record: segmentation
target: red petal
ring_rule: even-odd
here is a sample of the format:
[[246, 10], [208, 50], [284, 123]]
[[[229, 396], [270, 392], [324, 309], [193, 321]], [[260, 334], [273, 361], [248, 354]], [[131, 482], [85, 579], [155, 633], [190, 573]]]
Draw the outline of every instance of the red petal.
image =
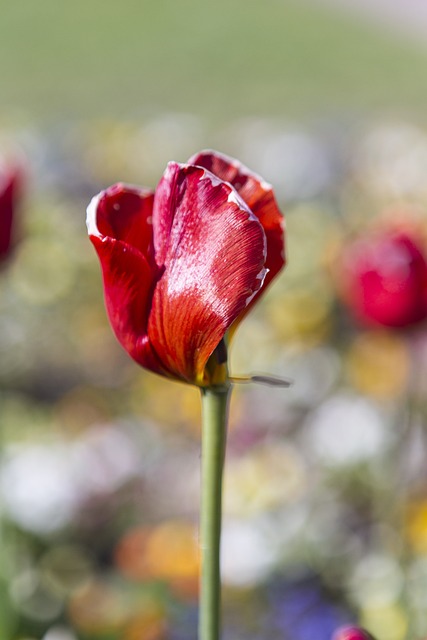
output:
[[358, 319], [363, 322], [397, 328], [409, 327], [426, 319], [427, 315], [426, 297], [427, 285], [427, 264], [422, 245], [412, 232], [396, 231], [390, 228], [360, 238], [350, 245], [345, 250], [339, 275], [339, 283], [342, 297]]
[[153, 255], [152, 230], [152, 212], [154, 197], [154, 192], [148, 189], [143, 189], [119, 183], [108, 188], [98, 200], [96, 215], [96, 234], [120, 240], [141, 252], [152, 261]]
[[253, 301], [257, 299], [283, 267], [285, 263], [284, 242], [284, 219], [278, 207], [271, 185], [235, 159], [211, 150], [205, 150], [193, 156], [188, 163], [204, 167], [223, 180], [229, 182], [236, 190], [259, 220], [265, 232], [267, 243], [267, 256], [265, 265], [268, 270], [262, 289]]
[[143, 366], [159, 373], [165, 373], [150, 345], [147, 333], [147, 325], [153, 287], [159, 272], [150, 259], [153, 254], [151, 221], [153, 201], [153, 193], [119, 184], [111, 187], [94, 198], [88, 208], [87, 224], [90, 238], [99, 256], [103, 274], [105, 302], [112, 327], [120, 343], [137, 362]]
[[359, 627], [351, 626], [344, 626], [335, 631], [332, 640], [374, 640], [374, 638], [365, 630]]
[[150, 340], [165, 366], [176, 376], [200, 384], [208, 383], [203, 377], [207, 361], [229, 327], [261, 287], [265, 273], [265, 236], [262, 227], [231, 186], [200, 167], [170, 163], [156, 190], [153, 215], [154, 242], [156, 249], [156, 261], [164, 266], [164, 272], [155, 289], [148, 327]]
[[14, 166], [3, 166], [2, 162], [0, 165], [0, 260], [7, 257], [12, 248], [15, 224], [14, 223], [15, 209], [20, 195], [22, 178], [22, 169], [18, 165]]

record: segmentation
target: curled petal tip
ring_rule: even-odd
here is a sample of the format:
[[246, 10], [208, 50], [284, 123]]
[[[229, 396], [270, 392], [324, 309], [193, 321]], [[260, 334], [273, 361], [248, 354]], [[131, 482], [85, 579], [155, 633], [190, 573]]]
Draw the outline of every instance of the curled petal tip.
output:
[[89, 236], [100, 237], [97, 225], [96, 216], [99, 202], [104, 192], [101, 192], [92, 198], [87, 208], [86, 213], [86, 224]]

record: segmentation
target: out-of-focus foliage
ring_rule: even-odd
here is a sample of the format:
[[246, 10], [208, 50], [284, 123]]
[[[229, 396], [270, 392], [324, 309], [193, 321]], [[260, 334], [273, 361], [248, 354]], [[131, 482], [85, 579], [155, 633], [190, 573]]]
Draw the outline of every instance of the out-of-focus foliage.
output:
[[[57, 118], [107, 115], [121, 118], [123, 114], [153, 115], [168, 109], [206, 114], [213, 121], [225, 122], [232, 117], [287, 114], [309, 117], [322, 114], [396, 109], [424, 115], [427, 96], [425, 77], [425, 54], [421, 46], [409, 38], [397, 38], [391, 33], [339, 11], [318, 0], [264, 0], [262, 5], [241, 0], [216, 0], [215, 6], [194, 0], [122, 0], [120, 4], [94, 0], [60, 4], [54, 0], [23, 1], [4, 3], [0, 25], [0, 49], [1, 107], [11, 119], [28, 114], [51, 125]], [[407, 14], [416, 16], [415, 3], [401, 1]], [[387, 21], [388, 3], [374, 1]], [[203, 143], [190, 150], [203, 148]]]
[[365, 233], [378, 218], [416, 219], [421, 229], [427, 225], [427, 130], [401, 122], [354, 123], [345, 130], [336, 125], [303, 128], [278, 120], [237, 120], [212, 132], [196, 116], [167, 114], [141, 122], [93, 122], [64, 126], [54, 134], [36, 129], [2, 131], [2, 139], [14, 140], [26, 157], [29, 175], [21, 210], [20, 239], [12, 259], [0, 273], [0, 376], [2, 537], [0, 571], [0, 637], [9, 640], [193, 640], [197, 626], [198, 520], [200, 435], [198, 390], [142, 372], [117, 345], [105, 317], [99, 267], [84, 226], [84, 211], [91, 196], [115, 180], [154, 186], [168, 158], [183, 161], [204, 143], [236, 156], [273, 183], [286, 213], [289, 266], [240, 328], [231, 351], [231, 373], [274, 373], [294, 380], [289, 390], [257, 386], [236, 387], [232, 403], [225, 478], [223, 547], [224, 639], [329, 640], [337, 626], [359, 622], [381, 640], [421, 640], [427, 633], [427, 528], [425, 326], [413, 332], [368, 329], [356, 324], [336, 292], [339, 258], [354, 235]]

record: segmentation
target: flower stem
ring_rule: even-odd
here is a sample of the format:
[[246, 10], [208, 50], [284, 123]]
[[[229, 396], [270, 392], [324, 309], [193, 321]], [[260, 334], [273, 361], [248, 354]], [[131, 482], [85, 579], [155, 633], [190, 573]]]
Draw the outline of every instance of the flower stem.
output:
[[201, 548], [201, 574], [199, 620], [199, 640], [219, 640], [221, 629], [221, 594], [220, 557], [222, 482], [227, 427], [228, 405], [230, 387], [212, 387], [202, 389], [202, 473], [201, 496], [200, 528]]

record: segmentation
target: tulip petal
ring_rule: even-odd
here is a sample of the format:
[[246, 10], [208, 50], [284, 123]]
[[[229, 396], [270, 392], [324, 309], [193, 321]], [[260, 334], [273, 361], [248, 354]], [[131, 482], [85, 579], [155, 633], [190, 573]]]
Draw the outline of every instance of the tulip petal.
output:
[[128, 353], [141, 365], [159, 373], [165, 373], [149, 342], [147, 328], [152, 289], [159, 272], [150, 259], [153, 254], [151, 218], [153, 203], [153, 194], [147, 190], [143, 190], [119, 184], [111, 187], [94, 198], [88, 207], [87, 224], [90, 238], [99, 256], [103, 274], [105, 302], [110, 322], [119, 341]]
[[230, 183], [238, 192], [244, 201], [259, 220], [265, 232], [267, 244], [267, 256], [265, 265], [268, 270], [262, 289], [253, 300], [257, 299], [285, 264], [284, 243], [284, 220], [276, 201], [273, 190], [270, 184], [236, 160], [223, 154], [210, 150], [204, 150], [190, 158], [189, 163], [204, 167], [223, 180]]
[[369, 325], [381, 325], [396, 329], [410, 327], [425, 320], [427, 316], [426, 294], [427, 288], [427, 263], [422, 244], [414, 231], [396, 230], [390, 227], [359, 238], [345, 249], [337, 279], [342, 297], [357, 319]]
[[153, 212], [153, 232], [157, 263], [165, 269], [154, 291], [148, 329], [150, 340], [160, 359], [173, 376], [198, 384], [207, 384], [205, 368], [207, 361], [236, 317], [243, 311], [260, 288], [265, 276], [265, 235], [261, 224], [232, 187], [201, 167], [170, 163], [156, 190]]
[[22, 168], [17, 165], [8, 166], [5, 162], [0, 162], [0, 261], [7, 258], [13, 246], [15, 236], [14, 231], [15, 223], [14, 218], [16, 213], [15, 209], [21, 194], [22, 172]]
[[143, 189], [119, 183], [108, 188], [97, 201], [95, 234], [113, 238], [135, 248], [147, 257], [153, 257], [152, 226], [152, 212], [154, 197], [154, 192], [148, 189]]

